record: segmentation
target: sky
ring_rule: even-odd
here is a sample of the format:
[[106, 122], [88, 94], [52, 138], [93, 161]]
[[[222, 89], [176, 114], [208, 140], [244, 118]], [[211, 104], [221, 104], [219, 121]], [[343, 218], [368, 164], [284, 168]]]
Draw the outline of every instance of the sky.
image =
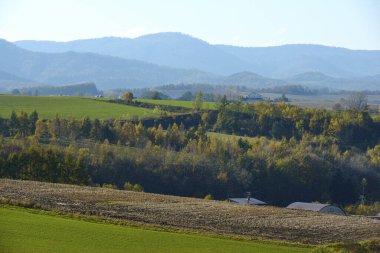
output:
[[212, 44], [225, 44], [241, 46], [271, 46], [287, 44], [318, 44], [356, 49], [380, 50], [380, 0], [374, 0], [133, 0], [0, 0], [0, 37], [9, 41], [23, 40], [27, 39], [64, 41], [111, 36], [134, 38], [146, 34], [161, 32], [181, 32], [204, 40]]

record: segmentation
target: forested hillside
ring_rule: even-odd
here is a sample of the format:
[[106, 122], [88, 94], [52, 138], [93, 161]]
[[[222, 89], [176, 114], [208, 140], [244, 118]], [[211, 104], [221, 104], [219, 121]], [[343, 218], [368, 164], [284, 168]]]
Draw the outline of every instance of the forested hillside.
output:
[[[219, 103], [217, 111], [196, 112], [181, 117], [173, 116], [137, 121], [115, 121], [84, 118], [80, 120], [57, 118], [50, 120], [40, 120], [36, 112], [29, 115], [25, 113], [11, 115], [10, 119], [0, 119], [1, 134], [0, 177], [93, 185], [113, 185], [120, 188], [136, 185], [149, 192], [201, 197], [208, 195], [218, 199], [243, 195], [249, 190], [257, 197], [273, 204], [286, 205], [294, 201], [315, 201], [345, 204], [357, 202], [363, 190], [362, 181], [366, 180], [365, 193], [368, 201], [378, 201], [380, 197], [380, 141], [380, 125], [372, 119], [367, 110], [362, 111], [354, 109], [337, 112], [315, 109], [303, 109], [282, 103], [278, 104], [264, 102], [254, 104], [228, 103], [224, 100]], [[241, 138], [228, 135], [209, 135], [207, 131], [212, 131], [247, 136]]]

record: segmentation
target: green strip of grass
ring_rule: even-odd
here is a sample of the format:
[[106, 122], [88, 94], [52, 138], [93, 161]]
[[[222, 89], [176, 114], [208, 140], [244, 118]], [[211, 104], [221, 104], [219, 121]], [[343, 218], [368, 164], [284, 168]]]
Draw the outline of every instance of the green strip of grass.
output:
[[[188, 101], [170, 100], [159, 100], [141, 99], [137, 99], [137, 101], [153, 104], [160, 105], [166, 105], [182, 107], [189, 108], [193, 108], [193, 101]], [[202, 107], [204, 109], [209, 109], [211, 110], [216, 108], [216, 103], [214, 102], [203, 102]]]
[[255, 242], [250, 242], [216, 238], [204, 236], [147, 230], [110, 224], [103, 224], [84, 221], [53, 215], [47, 213], [18, 207], [0, 206], [0, 252], [15, 252], [19, 253], [26, 252], [92, 252], [147, 252], [152, 253], [165, 252], [197, 252], [201, 253], [216, 252], [221, 253], [225, 252], [280, 253], [302, 253], [311, 252], [311, 248], [302, 248], [285, 246]]
[[49, 119], [53, 118], [57, 115], [62, 118], [75, 118], [79, 119], [87, 116], [91, 118], [105, 119], [116, 118], [129, 118], [135, 115], [141, 117], [154, 115], [153, 110], [149, 109], [112, 103], [106, 103], [106, 102], [90, 98], [80, 97], [58, 96], [24, 96], [4, 95], [0, 95], [0, 116], [9, 118], [12, 111], [19, 112], [23, 111], [29, 113], [36, 109], [39, 114], [40, 118], [45, 118]]

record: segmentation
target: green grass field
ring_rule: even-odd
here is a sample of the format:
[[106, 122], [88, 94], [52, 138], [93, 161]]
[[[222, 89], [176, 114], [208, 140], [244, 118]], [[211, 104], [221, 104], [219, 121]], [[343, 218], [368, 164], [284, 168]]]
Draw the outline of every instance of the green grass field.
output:
[[0, 95], [0, 115], [3, 117], [9, 117], [12, 111], [20, 112], [23, 111], [29, 113], [36, 109], [39, 114], [40, 118], [54, 118], [57, 114], [63, 118], [83, 118], [87, 116], [91, 118], [107, 119], [114, 118], [129, 118], [135, 115], [140, 117], [153, 115], [153, 111], [149, 109], [110, 103], [90, 98], [80, 97], [56, 96], [24, 96], [4, 95]]
[[[159, 100], [141, 99], [137, 99], [137, 101], [153, 104], [162, 105], [168, 105], [182, 107], [189, 108], [193, 108], [193, 101], [187, 101], [169, 100]], [[205, 109], [215, 109], [216, 102], [203, 102], [202, 108]]]
[[231, 252], [238, 253], [242, 252], [263, 253], [302, 253], [311, 252], [311, 248], [303, 248], [284, 246], [274, 244], [233, 240], [210, 237], [206, 236], [147, 230], [117, 225], [91, 222], [85, 221], [54, 215], [41, 211], [9, 206], [0, 206], [0, 252], [5, 253], [40, 252], [38, 253], [51, 252], [59, 253], [62, 252], [79, 252], [84, 253], [88, 252], [92, 253], [101, 252], [137, 252], [142, 253], [146, 252], [153, 253], [163, 252], [168, 253], [172, 252], [175, 253], [180, 252], [215, 253]]

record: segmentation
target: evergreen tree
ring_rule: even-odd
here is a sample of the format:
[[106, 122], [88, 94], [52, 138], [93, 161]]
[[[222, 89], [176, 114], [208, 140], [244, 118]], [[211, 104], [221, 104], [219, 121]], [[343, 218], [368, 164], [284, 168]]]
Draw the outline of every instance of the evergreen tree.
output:
[[19, 128], [19, 124], [17, 115], [15, 111], [12, 111], [11, 116], [9, 122], [9, 135], [11, 136], [15, 136], [17, 133]]
[[86, 117], [82, 120], [81, 125], [81, 132], [83, 137], [86, 138], [90, 138], [92, 126], [91, 121], [89, 117]]
[[102, 140], [101, 133], [101, 124], [99, 120], [97, 119], [95, 119], [90, 132], [90, 137], [95, 140]]
[[29, 129], [28, 133], [29, 135], [33, 135], [35, 132], [36, 123], [39, 118], [39, 116], [36, 110], [34, 110], [29, 116]]

